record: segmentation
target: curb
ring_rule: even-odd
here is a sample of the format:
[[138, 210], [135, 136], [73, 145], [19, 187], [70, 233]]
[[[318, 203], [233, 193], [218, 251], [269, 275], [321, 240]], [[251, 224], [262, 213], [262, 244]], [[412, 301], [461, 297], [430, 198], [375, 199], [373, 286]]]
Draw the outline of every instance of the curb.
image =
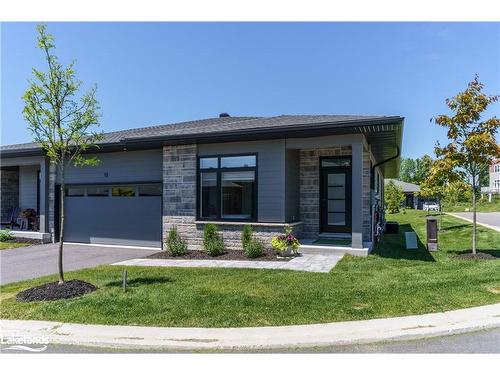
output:
[[50, 343], [120, 348], [190, 350], [216, 350], [273, 349], [296, 347], [313, 347], [372, 343], [382, 341], [395, 341], [455, 334], [500, 327], [500, 303], [496, 304], [439, 313], [359, 321], [351, 321], [320, 324], [288, 326], [229, 328], [205, 328], [118, 326], [93, 325], [40, 321], [0, 320], [1, 336], [20, 336], [33, 338], [46, 337]]

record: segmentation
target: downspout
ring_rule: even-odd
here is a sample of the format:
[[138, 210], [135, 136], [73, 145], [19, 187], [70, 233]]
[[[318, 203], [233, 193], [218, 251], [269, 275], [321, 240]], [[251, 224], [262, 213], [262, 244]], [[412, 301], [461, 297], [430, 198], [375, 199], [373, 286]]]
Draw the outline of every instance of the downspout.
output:
[[[385, 220], [383, 212], [383, 202], [380, 202], [377, 210], [377, 206], [372, 201], [370, 204], [370, 212], [372, 223], [372, 229], [371, 233], [372, 239], [372, 243], [377, 243], [380, 236], [384, 229], [382, 224]], [[374, 184], [375, 176], [375, 168], [376, 168], [382, 165], [399, 157], [400, 155], [400, 148], [396, 145], [396, 155], [391, 157], [376, 164], [372, 166], [371, 170], [370, 181], [370, 191], [372, 195], [375, 188]]]
[[396, 147], [396, 151], [397, 149], [396, 155], [391, 157], [376, 164], [372, 166], [371, 170], [371, 174], [370, 185], [371, 189], [374, 189], [374, 176], [375, 168], [376, 168], [388, 162], [398, 158], [399, 156], [400, 158], [400, 149], [397, 145]]

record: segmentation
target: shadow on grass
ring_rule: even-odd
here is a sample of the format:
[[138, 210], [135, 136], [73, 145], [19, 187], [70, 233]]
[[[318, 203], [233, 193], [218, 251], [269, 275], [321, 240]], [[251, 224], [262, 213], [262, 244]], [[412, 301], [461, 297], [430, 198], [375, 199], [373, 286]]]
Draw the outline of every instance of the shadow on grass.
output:
[[[132, 278], [127, 280], [127, 286], [132, 286], [130, 287], [145, 285], [160, 284], [173, 282], [173, 279], [172, 279], [168, 277], [140, 277], [136, 278]], [[104, 285], [107, 286], [117, 286], [121, 287], [122, 285], [122, 281], [121, 279], [119, 280], [110, 282]]]
[[[488, 254], [494, 257], [499, 258], [500, 258], [500, 250], [496, 249], [482, 249], [478, 248], [476, 251], [478, 252], [476, 253], [483, 253]], [[472, 249], [467, 249], [469, 250], [451, 251], [450, 252], [457, 255], [468, 254], [472, 253]]]
[[471, 226], [471, 224], [456, 224], [458, 225], [443, 226], [441, 229], [442, 232], [451, 230], [456, 229], [466, 228]]
[[415, 260], [434, 262], [435, 260], [426, 247], [421, 241], [417, 234], [417, 241], [418, 249], [406, 249], [405, 240], [405, 232], [415, 232], [410, 224], [399, 225], [399, 233], [395, 234], [384, 234], [381, 240], [377, 245], [373, 253], [385, 258]]

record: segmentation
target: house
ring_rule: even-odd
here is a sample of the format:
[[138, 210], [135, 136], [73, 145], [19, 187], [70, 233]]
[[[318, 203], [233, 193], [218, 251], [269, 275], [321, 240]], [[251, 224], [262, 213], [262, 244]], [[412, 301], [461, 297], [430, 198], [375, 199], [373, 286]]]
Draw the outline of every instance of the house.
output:
[[492, 200], [492, 194], [500, 194], [500, 159], [493, 159], [489, 167], [489, 187], [481, 187], [481, 195], [488, 194], [488, 198], [490, 203]]
[[402, 189], [405, 196], [405, 200], [402, 204], [403, 207], [408, 208], [418, 209], [422, 209], [423, 199], [417, 194], [420, 190], [419, 185], [406, 182], [395, 179], [386, 179], [385, 182], [386, 185], [389, 181], [393, 181], [396, 186]]
[[[243, 225], [252, 223], [256, 237], [269, 244], [271, 237], [283, 233], [284, 225], [290, 225], [300, 239], [337, 238], [350, 238], [352, 249], [366, 252], [370, 249], [377, 221], [382, 219], [383, 178], [398, 176], [404, 118], [397, 116], [285, 115], [273, 117], [234, 117], [222, 114], [215, 118], [106, 133], [94, 153], [100, 160], [98, 167], [69, 167], [66, 177], [65, 241], [82, 243], [160, 247], [170, 227], [175, 226], [187, 241], [190, 249], [198, 249], [202, 246], [203, 227], [206, 222], [217, 223], [228, 248], [240, 248], [240, 236]], [[58, 225], [59, 175], [36, 143], [7, 145], [1, 148], [2, 178], [1, 193], [2, 217], [13, 207], [34, 208], [38, 213], [38, 229], [30, 233], [46, 241], [57, 241]]]

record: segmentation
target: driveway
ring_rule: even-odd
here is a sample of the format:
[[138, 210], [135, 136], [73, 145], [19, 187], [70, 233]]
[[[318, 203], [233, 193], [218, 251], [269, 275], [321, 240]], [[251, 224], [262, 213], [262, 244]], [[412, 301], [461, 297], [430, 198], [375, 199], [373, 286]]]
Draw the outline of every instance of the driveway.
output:
[[[43, 244], [20, 248], [5, 250], [0, 251], [0, 284], [5, 284], [17, 281], [30, 279], [57, 273], [58, 244]], [[64, 270], [68, 271], [92, 267], [99, 265], [108, 264], [135, 258], [143, 257], [159, 251], [152, 249], [129, 248], [65, 244], [63, 258]]]
[[[476, 215], [477, 224], [482, 225], [489, 228], [500, 232], [500, 212], [477, 212]], [[456, 212], [454, 213], [447, 213], [447, 214], [472, 222], [472, 212]]]

